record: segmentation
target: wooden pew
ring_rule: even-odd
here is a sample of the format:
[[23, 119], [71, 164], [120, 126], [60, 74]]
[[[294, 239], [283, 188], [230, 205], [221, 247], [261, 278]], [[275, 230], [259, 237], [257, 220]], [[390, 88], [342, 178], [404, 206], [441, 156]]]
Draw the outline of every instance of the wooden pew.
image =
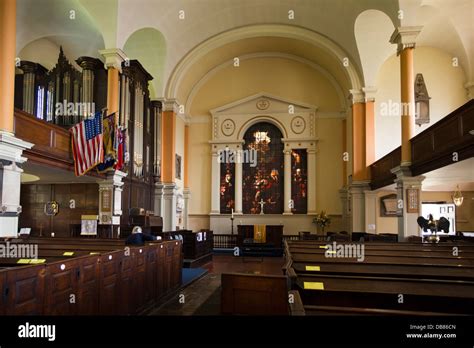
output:
[[[64, 240], [49, 244], [41, 243], [38, 256], [47, 262], [37, 266], [19, 265], [16, 259], [6, 260], [0, 258], [0, 265], [13, 267], [0, 269], [0, 287], [8, 293], [10, 288], [17, 288], [11, 275], [22, 275], [27, 271], [33, 283], [40, 284], [41, 292], [35, 291], [45, 297], [40, 309], [34, 310], [12, 304], [16, 297], [3, 295], [1, 305], [3, 313], [8, 306], [14, 308], [8, 310], [8, 314], [87, 315], [97, 314], [108, 315], [120, 314], [125, 315], [142, 313], [168, 296], [181, 286], [182, 244], [178, 241], [156, 242], [140, 247], [127, 247], [122, 243], [112, 243], [108, 246], [101, 246], [76, 240]], [[74, 256], [65, 256], [64, 251], [74, 251]], [[71, 295], [75, 296], [76, 303], [71, 303]]]
[[[420, 245], [414, 246], [409, 250], [393, 248], [386, 245], [378, 245], [376, 250], [365, 249], [365, 262], [359, 262], [355, 259], [339, 258], [328, 258], [324, 256], [325, 249], [319, 248], [325, 243], [303, 242], [285, 242], [285, 252], [287, 260], [283, 270], [292, 280], [293, 288], [300, 290], [306, 313], [320, 315], [331, 314], [426, 315], [445, 313], [454, 314], [474, 314], [474, 268], [469, 248], [463, 250], [459, 257], [455, 257], [450, 254], [450, 247], [437, 248], [438, 246], [425, 249]], [[396, 297], [402, 293], [405, 301], [399, 304]], [[370, 253], [383, 253], [392, 255], [384, 256]], [[306, 248], [306, 243], [317, 247]], [[451, 255], [447, 257], [439, 257], [444, 253]]]
[[[324, 275], [298, 276], [296, 283], [304, 304], [311, 305], [323, 305], [330, 306], [368, 308], [440, 312], [454, 314], [474, 314], [474, 282], [460, 281], [449, 281], [445, 280], [381, 277], [371, 277]], [[403, 303], [399, 303], [401, 293], [403, 297]]]
[[249, 274], [229, 273], [223, 273], [221, 276], [222, 289], [221, 304], [221, 313], [225, 315], [289, 315], [288, 287], [288, 282], [287, 277], [283, 276]]

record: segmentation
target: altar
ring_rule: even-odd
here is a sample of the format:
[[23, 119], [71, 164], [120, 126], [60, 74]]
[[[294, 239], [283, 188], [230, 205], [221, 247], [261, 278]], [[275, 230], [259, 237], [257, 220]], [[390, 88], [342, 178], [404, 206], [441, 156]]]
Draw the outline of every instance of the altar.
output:
[[283, 252], [283, 225], [238, 225], [237, 245], [241, 251], [241, 255], [246, 256], [281, 256]]

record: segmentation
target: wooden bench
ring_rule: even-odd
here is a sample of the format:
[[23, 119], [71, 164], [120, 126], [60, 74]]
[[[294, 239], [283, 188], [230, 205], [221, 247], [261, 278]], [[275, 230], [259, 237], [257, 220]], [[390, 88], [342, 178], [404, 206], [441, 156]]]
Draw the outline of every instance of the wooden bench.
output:
[[[285, 243], [286, 263], [283, 270], [292, 281], [292, 287], [300, 292], [305, 308], [306, 314], [331, 315], [347, 314], [352, 315], [368, 314], [385, 315], [425, 315], [445, 313], [454, 314], [474, 314], [474, 267], [471, 248], [459, 244], [459, 256], [452, 256], [452, 245], [431, 245], [427, 248], [420, 244], [394, 243], [389, 246], [385, 243], [379, 244], [372, 249], [368, 248], [371, 243], [365, 243], [365, 262], [359, 262], [354, 258], [329, 258], [324, 255], [324, 243], [289, 241]], [[399, 303], [399, 295], [403, 295], [403, 303]]]
[[[138, 314], [157, 304], [175, 291], [181, 286], [182, 242], [174, 241], [151, 243], [145, 246], [125, 248], [123, 243], [100, 246], [80, 240], [74, 239], [60, 241], [49, 245], [41, 242], [39, 248], [39, 258], [46, 258], [43, 264], [32, 266], [17, 263], [18, 259], [0, 259], [0, 265], [12, 266], [0, 269], [0, 289], [3, 295], [0, 304], [5, 314], [16, 315], [30, 314], [61, 315], [91, 315], [95, 314], [108, 315], [119, 314], [123, 315]], [[41, 299], [37, 300], [28, 295], [37, 293]], [[73, 256], [65, 256], [64, 252], [74, 252]], [[10, 290], [17, 289], [16, 293]]]
[[[295, 291], [288, 292], [288, 280], [286, 276], [265, 275], [230, 273], [224, 273], [221, 275], [222, 285], [221, 308], [222, 315], [290, 315], [304, 315], [304, 311], [299, 294]], [[288, 300], [291, 294], [291, 302]]]

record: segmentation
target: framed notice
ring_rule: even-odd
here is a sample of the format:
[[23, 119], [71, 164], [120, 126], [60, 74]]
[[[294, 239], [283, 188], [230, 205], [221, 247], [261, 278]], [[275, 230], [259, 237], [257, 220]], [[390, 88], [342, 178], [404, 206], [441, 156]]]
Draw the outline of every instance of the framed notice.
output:
[[406, 190], [407, 198], [407, 203], [406, 201], [407, 207], [407, 213], [419, 213], [419, 190], [417, 189], [408, 189]]
[[112, 212], [112, 190], [110, 189], [105, 189], [100, 192], [101, 196], [101, 209], [99, 209], [103, 212]]

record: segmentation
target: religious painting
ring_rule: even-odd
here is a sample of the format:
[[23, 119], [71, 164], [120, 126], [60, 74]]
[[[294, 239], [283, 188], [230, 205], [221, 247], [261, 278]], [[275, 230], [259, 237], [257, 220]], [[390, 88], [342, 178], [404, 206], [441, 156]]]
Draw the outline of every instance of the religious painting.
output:
[[176, 179], [181, 179], [181, 155], [180, 157], [177, 153], [175, 156], [176, 173], [175, 174]]
[[306, 149], [296, 149], [292, 150], [291, 157], [291, 172], [292, 176], [291, 185], [291, 198], [293, 202], [293, 206], [291, 210], [294, 214], [307, 214], [307, 153]]
[[281, 140], [283, 138], [282, 134], [278, 128], [272, 124], [267, 122], [261, 122], [250, 127], [244, 135], [244, 151], [247, 153], [253, 153], [255, 156], [246, 156], [249, 158], [254, 158], [254, 161], [243, 161], [243, 190], [242, 194], [243, 214], [281, 214], [283, 211], [283, 162], [283, 151], [284, 145]]
[[235, 186], [235, 163], [231, 163], [230, 158], [231, 160], [231, 155], [224, 155], [220, 164], [220, 214], [230, 214], [234, 208]]

